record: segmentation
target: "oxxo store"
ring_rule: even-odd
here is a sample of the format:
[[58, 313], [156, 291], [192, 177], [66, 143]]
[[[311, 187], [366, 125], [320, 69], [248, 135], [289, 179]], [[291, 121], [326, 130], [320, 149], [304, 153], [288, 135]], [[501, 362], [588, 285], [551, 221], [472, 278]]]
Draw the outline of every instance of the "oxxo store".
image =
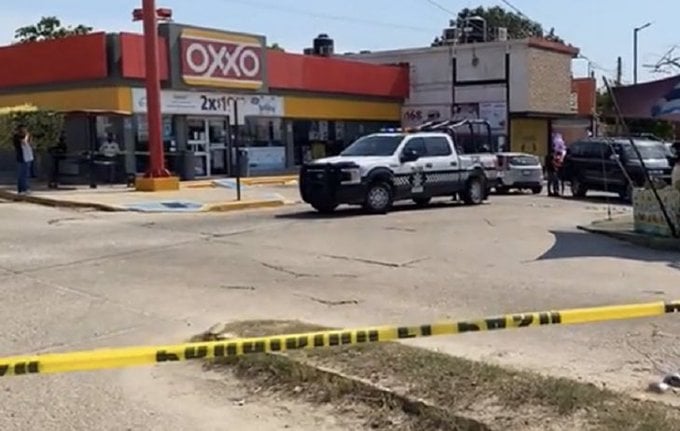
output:
[[[293, 169], [307, 157], [334, 153], [358, 136], [399, 122], [402, 104], [409, 91], [408, 67], [375, 65], [335, 58], [318, 57], [268, 50], [263, 36], [226, 32], [167, 23], [159, 26], [160, 62], [164, 143], [167, 167], [184, 178], [229, 175], [235, 170], [234, 136], [247, 153], [251, 175], [274, 173]], [[123, 153], [118, 160], [120, 174], [143, 173], [149, 162], [146, 111], [144, 44], [142, 35], [126, 33], [113, 34], [95, 33], [55, 40], [0, 47], [0, 64], [24, 64], [25, 68], [0, 70], [0, 107], [29, 103], [43, 109], [67, 113], [66, 140], [69, 156], [97, 149], [108, 133], [114, 133]], [[73, 176], [87, 177], [86, 171], [73, 164]]]

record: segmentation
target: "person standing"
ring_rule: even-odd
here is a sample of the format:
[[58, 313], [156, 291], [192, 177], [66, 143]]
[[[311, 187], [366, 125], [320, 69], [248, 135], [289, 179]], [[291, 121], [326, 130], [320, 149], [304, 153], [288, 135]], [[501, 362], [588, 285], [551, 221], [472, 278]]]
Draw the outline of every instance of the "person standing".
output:
[[29, 180], [31, 172], [31, 168], [34, 158], [33, 149], [31, 145], [31, 137], [25, 125], [20, 125], [15, 133], [13, 137], [13, 142], [16, 155], [17, 167], [17, 192], [22, 195], [29, 193], [30, 189]]

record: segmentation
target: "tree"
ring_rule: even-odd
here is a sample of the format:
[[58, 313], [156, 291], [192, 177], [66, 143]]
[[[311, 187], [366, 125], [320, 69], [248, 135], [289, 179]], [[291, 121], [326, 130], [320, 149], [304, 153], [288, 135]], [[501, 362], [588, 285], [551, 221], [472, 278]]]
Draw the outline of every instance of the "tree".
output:
[[[529, 18], [522, 14], [509, 11], [499, 6], [495, 6], [487, 8], [480, 6], [474, 9], [466, 8], [462, 9], [457, 16], [458, 26], [462, 26], [463, 21], [468, 18], [477, 16], [485, 19], [489, 30], [503, 27], [507, 29], [509, 39], [521, 39], [529, 37], [540, 37], [549, 40], [563, 43], [563, 40], [555, 34], [554, 27], [546, 32], [541, 24]], [[441, 41], [436, 40], [434, 44], [439, 44]]]
[[276, 50], [278, 51], [285, 52], [284, 48], [282, 48], [279, 44], [275, 42], [276, 43], [271, 44], [268, 48], [272, 50]]
[[62, 38], [75, 35], [89, 34], [94, 28], [85, 25], [69, 26], [63, 26], [60, 20], [54, 16], [47, 17], [42, 17], [37, 24], [21, 27], [15, 31], [15, 40], [19, 43], [33, 42], [37, 41]]

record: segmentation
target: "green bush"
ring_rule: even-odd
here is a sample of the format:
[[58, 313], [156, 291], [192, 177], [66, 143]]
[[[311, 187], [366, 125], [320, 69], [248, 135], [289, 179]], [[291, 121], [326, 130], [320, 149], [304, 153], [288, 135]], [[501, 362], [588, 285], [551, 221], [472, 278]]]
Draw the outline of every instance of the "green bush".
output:
[[32, 137], [34, 147], [39, 151], [48, 148], [57, 144], [64, 125], [64, 115], [56, 112], [39, 110], [32, 106], [28, 105], [9, 108], [0, 108], [0, 148], [12, 148], [12, 137], [18, 125], [22, 124], [26, 125]]

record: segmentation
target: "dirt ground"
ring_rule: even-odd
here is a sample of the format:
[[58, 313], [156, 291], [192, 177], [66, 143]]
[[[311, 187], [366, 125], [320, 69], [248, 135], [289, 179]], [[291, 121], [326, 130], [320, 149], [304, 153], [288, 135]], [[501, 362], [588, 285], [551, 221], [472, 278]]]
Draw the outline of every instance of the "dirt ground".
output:
[[[366, 216], [349, 209], [333, 217], [318, 217], [302, 204], [274, 210], [236, 214], [157, 215], [74, 212], [14, 203], [0, 203], [0, 324], [0, 356], [139, 344], [165, 344], [184, 340], [217, 322], [270, 319], [302, 321], [335, 328], [388, 324], [410, 324], [520, 312], [680, 298], [680, 255], [645, 249], [577, 231], [574, 226], [607, 216], [607, 201], [596, 198], [586, 201], [559, 200], [541, 196], [494, 196], [487, 205], [471, 208], [446, 203], [422, 210], [406, 207], [385, 216]], [[281, 429], [346, 429], [363, 424], [295, 399], [241, 405], [242, 394], [234, 387], [187, 364], [6, 380], [0, 430], [52, 429], [147, 430], [185, 429], [222, 430], [228, 422], [240, 430]], [[415, 340], [406, 344], [467, 359], [589, 383], [635, 396], [679, 403], [673, 393], [657, 397], [644, 393], [649, 381], [678, 368], [680, 323], [674, 315], [661, 318], [570, 327], [566, 326]], [[613, 214], [630, 213], [627, 207], [611, 205]]]

